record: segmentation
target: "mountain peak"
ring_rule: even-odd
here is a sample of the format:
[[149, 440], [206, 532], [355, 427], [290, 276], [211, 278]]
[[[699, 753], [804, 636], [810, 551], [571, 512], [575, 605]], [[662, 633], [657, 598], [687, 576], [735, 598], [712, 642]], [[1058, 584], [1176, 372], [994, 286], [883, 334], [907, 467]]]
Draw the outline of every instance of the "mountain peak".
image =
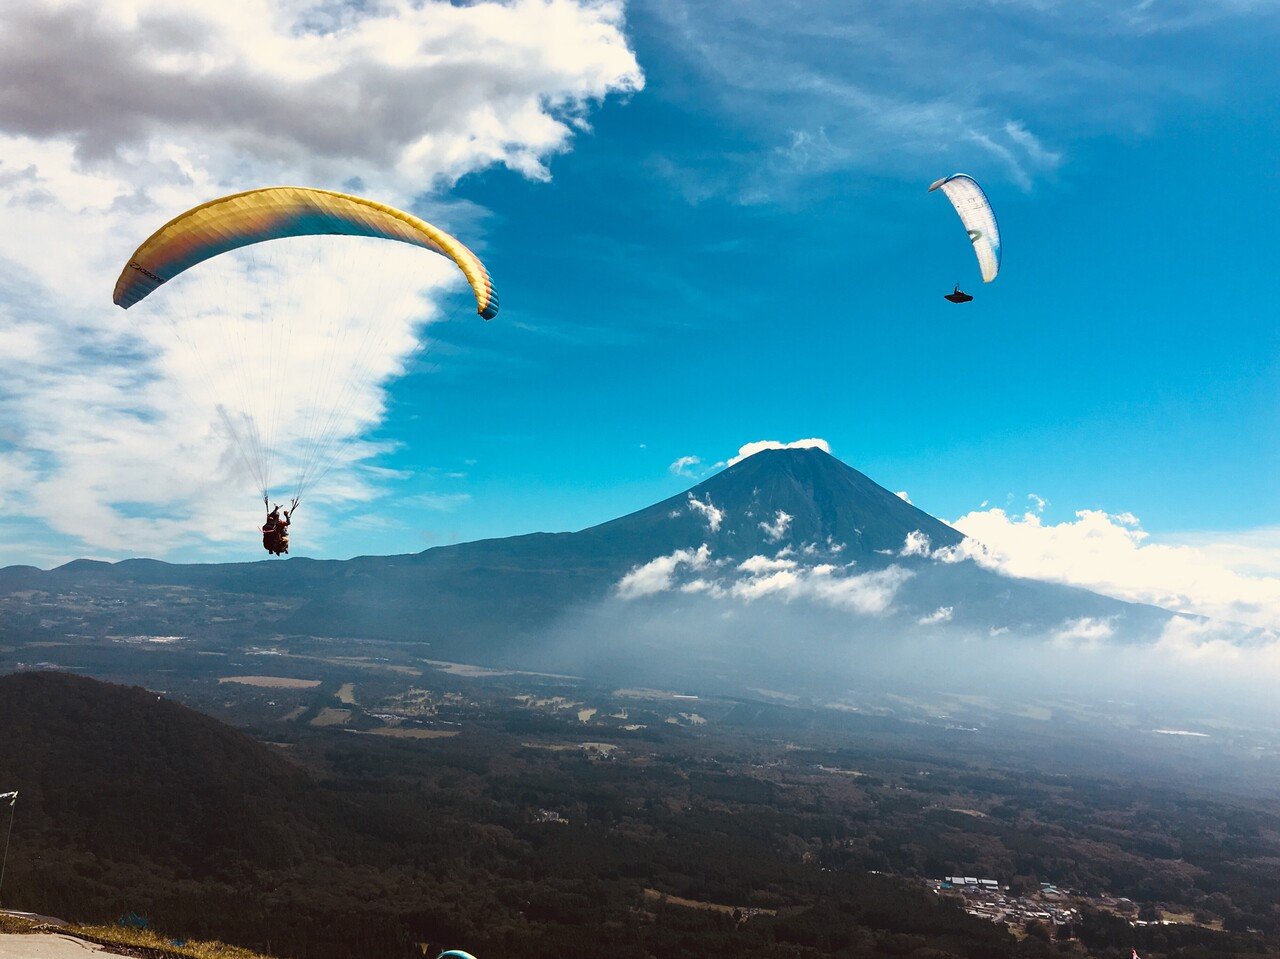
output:
[[650, 554], [707, 543], [718, 555], [744, 558], [755, 554], [774, 554], [789, 547], [815, 554], [864, 559], [889, 552], [898, 553], [911, 532], [923, 532], [936, 547], [957, 544], [962, 535], [818, 447], [760, 450], [684, 492], [648, 508], [594, 528], [591, 532], [612, 539], [626, 537], [643, 540]]

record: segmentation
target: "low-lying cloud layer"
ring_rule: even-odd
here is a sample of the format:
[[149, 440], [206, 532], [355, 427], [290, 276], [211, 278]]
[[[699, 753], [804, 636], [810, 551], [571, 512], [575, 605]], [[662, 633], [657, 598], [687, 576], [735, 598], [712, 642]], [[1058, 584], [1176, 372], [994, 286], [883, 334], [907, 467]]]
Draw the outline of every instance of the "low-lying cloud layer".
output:
[[[785, 542], [786, 513], [758, 525], [779, 532], [776, 552], [739, 559], [717, 554], [707, 543], [641, 563], [619, 581], [612, 599], [563, 627], [564, 641], [604, 671], [646, 669], [674, 680], [762, 686], [801, 695], [830, 695], [843, 685], [1023, 697], [1042, 702], [1083, 696], [1093, 703], [1139, 701], [1187, 720], [1198, 715], [1266, 717], [1280, 672], [1275, 576], [1266, 571], [1271, 551], [1253, 536], [1239, 548], [1152, 544], [1135, 517], [1084, 510], [1059, 525], [1043, 521], [1044, 500], [1031, 496], [1032, 510], [1017, 518], [997, 509], [972, 512], [953, 524], [969, 537], [958, 546], [937, 549], [921, 531], [910, 532], [897, 550], [880, 551], [861, 564], [848, 561], [840, 544]], [[939, 604], [936, 597], [949, 583], [972, 584], [991, 574], [1078, 585], [1125, 600], [1163, 603], [1174, 615], [1116, 605], [1085, 613], [1076, 593], [1037, 594], [1035, 610], [1007, 611], [966, 590]], [[583, 652], [578, 637], [604, 629], [611, 642]], [[712, 507], [691, 497], [690, 510]], [[717, 523], [732, 520], [717, 509]]]

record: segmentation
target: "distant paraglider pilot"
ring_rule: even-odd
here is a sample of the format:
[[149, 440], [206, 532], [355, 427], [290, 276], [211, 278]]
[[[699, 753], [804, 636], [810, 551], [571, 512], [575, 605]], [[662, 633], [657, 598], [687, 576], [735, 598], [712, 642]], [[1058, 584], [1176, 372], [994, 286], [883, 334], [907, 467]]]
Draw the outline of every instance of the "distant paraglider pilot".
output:
[[974, 297], [962, 291], [957, 284], [954, 288], [952, 293], [944, 295], [944, 298], [953, 303], [965, 303], [971, 301]]

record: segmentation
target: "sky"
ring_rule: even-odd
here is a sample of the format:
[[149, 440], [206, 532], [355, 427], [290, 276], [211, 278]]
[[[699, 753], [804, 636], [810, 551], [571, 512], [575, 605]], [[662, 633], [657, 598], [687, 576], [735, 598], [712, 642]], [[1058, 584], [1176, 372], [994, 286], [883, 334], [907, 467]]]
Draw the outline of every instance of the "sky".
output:
[[[294, 553], [326, 557], [403, 552], [489, 536], [587, 527], [683, 490], [755, 441], [821, 438], [834, 454], [929, 512], [980, 536], [1012, 568], [1142, 599], [1176, 588], [1206, 609], [1238, 589], [1257, 590], [1261, 623], [1280, 624], [1280, 373], [1274, 275], [1280, 207], [1280, 75], [1274, 70], [1280, 3], [1259, 1], [1113, 4], [1027, 0], [916, 3], [515, 0], [509, 3], [165, 2], [150, 0], [0, 0], [0, 562], [50, 566], [77, 556], [205, 561], [259, 558], [257, 495], [216, 424], [217, 373], [206, 392], [153, 311], [123, 314], [109, 303], [115, 275], [139, 241], [171, 216], [212, 196], [282, 182], [350, 190], [413, 210], [453, 231], [486, 260], [501, 295], [502, 313], [488, 324], [473, 316], [445, 262], [421, 267], [392, 250], [378, 263], [407, 275], [418, 304], [378, 315], [386, 346], [340, 425], [345, 456], [297, 518]], [[1000, 219], [1004, 251], [1000, 278], [984, 286], [958, 219], [928, 183], [961, 170], [982, 182]], [[228, 303], [259, 303], [264, 290], [233, 269]], [[318, 316], [328, 292], [307, 286], [299, 310]], [[1161, 586], [1135, 574], [1154, 558], [1170, 564]], [[977, 298], [961, 307], [941, 299], [957, 281]], [[301, 355], [293, 378], [310, 380]]]

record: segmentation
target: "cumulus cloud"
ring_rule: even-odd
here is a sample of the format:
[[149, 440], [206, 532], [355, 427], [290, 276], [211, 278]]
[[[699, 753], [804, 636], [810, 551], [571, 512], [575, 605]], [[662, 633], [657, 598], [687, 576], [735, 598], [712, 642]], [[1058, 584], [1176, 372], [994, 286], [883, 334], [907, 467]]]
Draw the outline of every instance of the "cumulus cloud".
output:
[[899, 552], [901, 556], [908, 557], [914, 556], [925, 557], [932, 555], [931, 541], [928, 535], [917, 529], [907, 534], [903, 546]]
[[736, 456], [729, 459], [726, 465], [731, 466], [755, 454], [765, 450], [774, 450], [816, 448], [830, 454], [830, 445], [825, 439], [817, 438], [808, 438], [785, 443], [775, 440], [764, 440], [751, 442], [741, 446]]
[[782, 510], [777, 510], [772, 521], [760, 522], [758, 525], [770, 542], [778, 542], [786, 536], [794, 517]]
[[[548, 159], [567, 149], [594, 104], [611, 93], [637, 91], [644, 81], [623, 32], [622, 4], [608, 0], [517, 0], [459, 5], [442, 2], [336, 5], [305, 0], [243, 0], [214, 4], [185, 0], [0, 0], [0, 187], [0, 410], [10, 462], [0, 474], [0, 497], [11, 520], [15, 512], [63, 535], [68, 550], [157, 550], [201, 536], [208, 544], [238, 540], [251, 521], [235, 510], [253, 484], [229, 437], [244, 421], [216, 414], [215, 400], [235, 394], [218, 338], [249, 336], [255, 317], [221, 315], [207, 297], [194, 297], [195, 314], [181, 332], [219, 362], [201, 362], [179, 348], [163, 311], [142, 304], [125, 317], [107, 302], [117, 272], [137, 244], [168, 217], [212, 197], [265, 184], [293, 182], [350, 189], [426, 213], [446, 226], [477, 214], [463, 204], [446, 205], [439, 191], [469, 172], [500, 164], [534, 180], [548, 177]], [[359, 374], [342, 384], [342, 410], [323, 430], [342, 452], [310, 503], [360, 500], [373, 494], [370, 475], [350, 467], [384, 448], [361, 439], [384, 415], [386, 383], [404, 370], [426, 323], [439, 316], [439, 295], [459, 282], [446, 263], [404, 249], [379, 251], [384, 268], [416, 279], [379, 317], [368, 341], [353, 337], [337, 358]], [[270, 280], [246, 258], [219, 257], [224, 303], [258, 303]], [[330, 278], [297, 291], [296, 310], [309, 317], [333, 296], [345, 275], [324, 250], [315, 276]], [[304, 390], [272, 407], [280, 438], [297, 437], [309, 412]], [[308, 338], [293, 339], [293, 364], [305, 373], [319, 361]], [[251, 376], [249, 397], [260, 410], [277, 378]]]
[[635, 599], [667, 591], [673, 588], [675, 575], [683, 568], [696, 570], [703, 569], [708, 565], [710, 550], [705, 544], [696, 550], [686, 549], [678, 550], [669, 555], [658, 557], [633, 569], [620, 580], [616, 587], [618, 595], [625, 599]]
[[147, 0], [38, 0], [5, 4], [5, 31], [0, 43], [0, 128], [10, 135], [71, 144], [81, 159], [118, 158], [156, 143], [197, 143], [204, 149], [246, 157], [282, 172], [303, 170], [326, 182], [372, 177], [401, 196], [412, 195], [436, 178], [452, 179], [496, 162], [545, 179], [545, 157], [565, 148], [584, 106], [612, 91], [638, 89], [642, 78], [621, 29], [621, 4], [536, 0], [457, 6], [438, 2], [336, 6], [308, 0], [234, 0], [217, 4]]
[[918, 625], [934, 625], [949, 622], [953, 617], [954, 607], [950, 606], [941, 606], [933, 612], [918, 619]]
[[1172, 610], [1264, 627], [1280, 627], [1280, 531], [1264, 530], [1235, 535], [1188, 535], [1182, 543], [1155, 542], [1132, 513], [1111, 514], [1100, 510], [1079, 510], [1073, 519], [1054, 524], [1029, 511], [1019, 516], [995, 508], [968, 513], [950, 524], [969, 537], [957, 546], [932, 554], [945, 562], [967, 559], [1011, 575], [1077, 585], [1125, 600], [1148, 603]]
[[715, 506], [709, 495], [705, 502], [697, 499], [691, 492], [688, 496], [688, 504], [690, 511], [701, 515], [707, 524], [709, 532], [714, 533], [718, 531], [724, 518], [724, 512]]
[[914, 505], [907, 491], [903, 490], [894, 492], [896, 493], [894, 494], [905, 502], [909, 504]]
[[702, 462], [698, 456], [690, 455], [680, 457], [668, 466], [669, 471], [675, 475], [686, 477], [692, 477], [695, 475], [692, 468], [697, 466]]
[[755, 555], [740, 563], [738, 569], [752, 576], [759, 576], [768, 575], [780, 571], [788, 571], [796, 569], [799, 564], [795, 561], [780, 554], [774, 557], [767, 557], [763, 555]]

